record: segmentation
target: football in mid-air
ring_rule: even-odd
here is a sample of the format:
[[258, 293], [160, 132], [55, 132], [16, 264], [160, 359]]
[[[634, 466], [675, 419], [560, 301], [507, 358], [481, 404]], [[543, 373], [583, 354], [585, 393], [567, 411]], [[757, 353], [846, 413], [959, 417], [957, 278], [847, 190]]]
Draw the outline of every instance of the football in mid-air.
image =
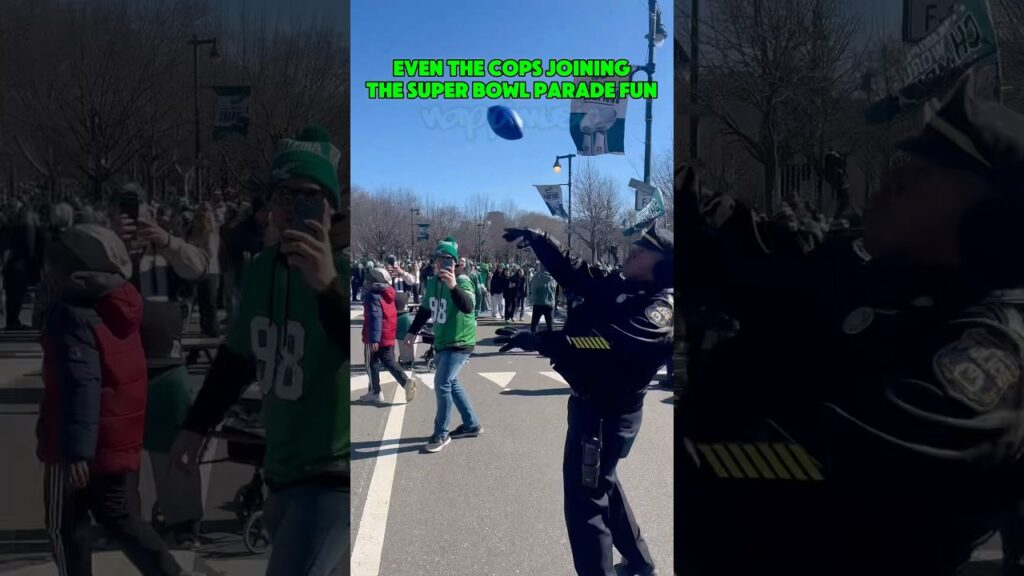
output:
[[487, 116], [488, 124], [495, 134], [504, 139], [511, 140], [521, 139], [524, 136], [522, 119], [515, 111], [507, 107], [499, 105], [495, 105], [488, 108]]

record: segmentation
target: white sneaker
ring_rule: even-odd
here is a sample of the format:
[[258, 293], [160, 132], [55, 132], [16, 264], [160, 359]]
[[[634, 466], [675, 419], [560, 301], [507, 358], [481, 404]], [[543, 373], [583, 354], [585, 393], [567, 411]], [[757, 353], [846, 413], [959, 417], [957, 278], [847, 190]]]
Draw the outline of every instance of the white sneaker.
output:
[[373, 393], [372, 391], [368, 391], [365, 395], [360, 396], [359, 401], [373, 403], [382, 403], [382, 393]]

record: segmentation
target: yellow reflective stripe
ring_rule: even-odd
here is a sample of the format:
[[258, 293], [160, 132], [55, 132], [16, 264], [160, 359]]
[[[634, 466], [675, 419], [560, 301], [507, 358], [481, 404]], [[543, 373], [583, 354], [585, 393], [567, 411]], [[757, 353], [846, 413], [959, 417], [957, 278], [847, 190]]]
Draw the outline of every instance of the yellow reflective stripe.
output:
[[593, 349], [593, 347], [588, 337], [581, 337], [580, 340], [582, 344], [582, 347], [588, 349]]
[[724, 463], [732, 476], [736, 478], [743, 478], [742, 472], [729, 455], [729, 454], [723, 445], [719, 444], [715, 444], [713, 447], [715, 452]]
[[729, 444], [728, 447], [733, 456], [739, 463], [747, 477], [754, 479], [758, 479], [759, 477], [758, 473], [746, 458], [739, 444]]
[[585, 346], [583, 343], [583, 339], [579, 337], [572, 338], [575, 347], [580, 348], [585, 348]]
[[749, 444], [742, 446], [762, 476], [768, 479], [775, 479], [777, 478], [765, 462], [757, 451], [756, 447]]
[[601, 343], [601, 339], [599, 338], [594, 337], [590, 337], [589, 340], [594, 348], [597, 349], [602, 349], [604, 348]]
[[697, 445], [697, 447], [711, 466], [715, 473], [720, 478], [729, 478], [729, 475], [718, 459], [715, 455], [710, 446], [703, 444]]
[[782, 443], [776, 443], [772, 445], [797, 480], [806, 480], [808, 479], [806, 475], [790, 454], [786, 447], [786, 445]]
[[792, 444], [789, 447], [793, 454], [807, 472], [811, 478], [818, 481], [823, 480], [823, 478], [819, 471], [818, 467], [813, 460], [800, 445]]
[[776, 457], [770, 445], [763, 443], [758, 443], [757, 445], [759, 449], [768, 461], [776, 475], [780, 478], [786, 480], [790, 479], [790, 475]]
[[602, 337], [599, 339], [604, 348], [610, 350], [610, 345], [607, 340]]

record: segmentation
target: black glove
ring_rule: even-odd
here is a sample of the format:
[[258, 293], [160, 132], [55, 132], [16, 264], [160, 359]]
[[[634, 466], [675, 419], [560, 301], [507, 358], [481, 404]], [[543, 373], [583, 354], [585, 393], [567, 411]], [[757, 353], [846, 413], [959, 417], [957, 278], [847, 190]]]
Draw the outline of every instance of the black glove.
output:
[[519, 241], [519, 246], [523, 248], [532, 243], [535, 238], [543, 236], [543, 232], [539, 230], [530, 228], [506, 228], [502, 238], [509, 242]]
[[502, 353], [508, 352], [514, 348], [519, 348], [528, 352], [536, 351], [536, 338], [534, 334], [528, 330], [523, 329], [509, 336], [500, 336], [494, 339], [496, 344], [504, 344], [498, 351]]

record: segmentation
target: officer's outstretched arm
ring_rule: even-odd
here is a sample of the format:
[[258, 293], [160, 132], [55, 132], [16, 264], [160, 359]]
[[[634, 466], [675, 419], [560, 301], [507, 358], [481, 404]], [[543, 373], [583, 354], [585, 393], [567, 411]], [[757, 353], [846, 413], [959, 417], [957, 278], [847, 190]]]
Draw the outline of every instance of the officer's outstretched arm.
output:
[[603, 274], [596, 270], [584, 261], [575, 262], [563, 253], [559, 242], [545, 233], [538, 230], [518, 228], [509, 228], [504, 236], [507, 241], [523, 240], [532, 248], [539, 261], [555, 280], [557, 284], [567, 291], [584, 297], [591, 291], [591, 287], [602, 278]]

